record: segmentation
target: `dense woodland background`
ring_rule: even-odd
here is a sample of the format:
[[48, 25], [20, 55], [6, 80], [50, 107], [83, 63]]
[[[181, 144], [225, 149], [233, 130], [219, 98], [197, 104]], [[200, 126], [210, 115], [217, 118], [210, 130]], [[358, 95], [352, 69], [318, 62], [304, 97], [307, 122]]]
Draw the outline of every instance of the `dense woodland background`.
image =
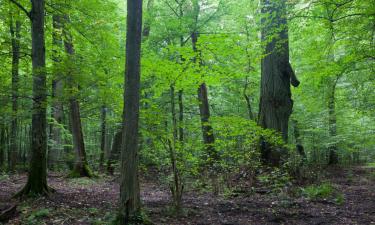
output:
[[[303, 193], [309, 195], [322, 188], [335, 189], [335, 185], [313, 186], [322, 183], [327, 170], [352, 171], [375, 162], [375, 48], [375, 0], [280, 0], [276, 1], [228, 0], [146, 0], [142, 1], [96, 0], [0, 0], [0, 185], [17, 184], [13, 179], [20, 176], [27, 185], [16, 185], [10, 190], [0, 189], [21, 198], [31, 195], [57, 195], [65, 190], [58, 186], [73, 178], [87, 177], [100, 182], [121, 183], [121, 195], [117, 221], [121, 224], [129, 224], [128, 218], [145, 223], [147, 215], [140, 207], [138, 175], [144, 190], [152, 192], [152, 187], [163, 187], [174, 216], [184, 216], [189, 205], [184, 198], [192, 192], [212, 193], [213, 197], [253, 193], [280, 193], [289, 188], [303, 187]], [[157, 224], [186, 224], [164, 220]], [[116, 206], [118, 195], [117, 191], [112, 203]], [[84, 224], [72, 219], [68, 224]], [[56, 182], [54, 176], [64, 177]]]

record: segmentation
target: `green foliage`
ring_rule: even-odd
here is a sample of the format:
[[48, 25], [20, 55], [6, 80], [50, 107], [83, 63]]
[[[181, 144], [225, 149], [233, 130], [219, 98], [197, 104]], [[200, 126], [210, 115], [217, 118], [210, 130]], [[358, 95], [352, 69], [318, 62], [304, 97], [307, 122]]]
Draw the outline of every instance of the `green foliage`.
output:
[[302, 194], [310, 200], [314, 201], [325, 200], [333, 200], [336, 204], [340, 205], [344, 203], [345, 199], [343, 194], [339, 192], [329, 183], [323, 183], [319, 185], [313, 185], [303, 188], [302, 189]]
[[5, 173], [0, 173], [0, 181], [3, 181], [8, 179], [9, 177], [9, 175]]
[[303, 194], [308, 198], [311, 200], [315, 200], [324, 199], [332, 196], [334, 192], [334, 189], [332, 185], [328, 183], [324, 183], [320, 185], [313, 185], [302, 189]]
[[27, 224], [32, 225], [44, 224], [39, 220], [43, 220], [41, 219], [48, 217], [50, 213], [50, 209], [46, 208], [42, 208], [37, 210], [36, 210], [31, 213], [27, 218]]

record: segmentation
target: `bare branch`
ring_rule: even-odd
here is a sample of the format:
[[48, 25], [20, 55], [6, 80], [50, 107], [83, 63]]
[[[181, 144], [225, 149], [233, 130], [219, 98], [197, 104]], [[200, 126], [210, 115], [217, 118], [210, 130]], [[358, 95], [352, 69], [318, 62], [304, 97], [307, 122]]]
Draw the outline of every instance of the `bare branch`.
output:
[[30, 20], [32, 20], [31, 13], [25, 9], [22, 5], [15, 0], [8, 0], [14, 4], [21, 10], [25, 13]]

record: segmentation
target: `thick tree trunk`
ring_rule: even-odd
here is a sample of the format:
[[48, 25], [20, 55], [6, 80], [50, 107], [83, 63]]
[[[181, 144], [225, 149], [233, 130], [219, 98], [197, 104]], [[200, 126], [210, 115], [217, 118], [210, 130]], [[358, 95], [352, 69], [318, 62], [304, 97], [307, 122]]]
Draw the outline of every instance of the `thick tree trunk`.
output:
[[92, 177], [92, 173], [88, 165], [86, 153], [85, 148], [83, 135], [81, 123], [80, 110], [79, 102], [74, 98], [70, 99], [70, 115], [72, 130], [73, 144], [76, 155], [76, 159], [75, 166], [70, 176], [73, 177]]
[[58, 160], [60, 151], [61, 153], [63, 142], [62, 140], [61, 129], [59, 126], [55, 126], [54, 124], [62, 124], [64, 115], [62, 99], [63, 95], [63, 74], [59, 67], [62, 60], [60, 54], [63, 49], [62, 30], [62, 23], [60, 15], [53, 15], [53, 53], [52, 58], [54, 65], [54, 78], [52, 81], [52, 106], [51, 111], [53, 120], [54, 120], [50, 127], [50, 134], [53, 141], [52, 145], [49, 149], [48, 160], [49, 168], [54, 169]]
[[47, 185], [47, 165], [46, 161], [47, 141], [47, 118], [46, 120], [47, 93], [45, 63], [44, 19], [44, 8], [45, 4], [44, 0], [31, 0], [32, 7], [31, 14], [32, 47], [33, 89], [32, 125], [31, 132], [32, 139], [31, 142], [31, 155], [29, 172], [27, 182], [25, 186], [16, 196], [21, 197], [25, 195], [44, 195], [49, 193], [50, 191]]
[[21, 24], [19, 20], [14, 21], [13, 16], [14, 16], [11, 12], [10, 19], [10, 31], [11, 35], [12, 55], [12, 112], [11, 117], [10, 150], [11, 151], [10, 158], [10, 171], [14, 172], [16, 168], [18, 156], [18, 145], [17, 141], [18, 121], [18, 99], [19, 77], [19, 72], [20, 50], [20, 36]]
[[[291, 97], [290, 83], [294, 86], [298, 86], [299, 82], [296, 78], [289, 61], [289, 56], [288, 33], [286, 15], [286, 0], [276, 1], [266, 0], [262, 0], [262, 13], [266, 18], [262, 20], [262, 40], [266, 45], [264, 55], [266, 56], [262, 59], [261, 68], [261, 85], [259, 117], [258, 123], [264, 128], [275, 130], [281, 134], [284, 141], [287, 142], [288, 136], [288, 124], [289, 118], [292, 112], [293, 104]], [[269, 144], [263, 141], [262, 148], [262, 156], [263, 160], [266, 164], [279, 165], [282, 154], [285, 154], [284, 151], [274, 151]], [[273, 38], [269, 41], [270, 35]]]
[[337, 135], [336, 122], [336, 116], [335, 97], [336, 87], [338, 79], [338, 76], [332, 83], [330, 92], [328, 98], [328, 103], [329, 123], [329, 133], [330, 139], [334, 141], [333, 142], [328, 148], [329, 151], [328, 162], [329, 165], [334, 165], [338, 164], [339, 160], [338, 158], [336, 141], [335, 139]]
[[121, 156], [121, 169], [120, 204], [118, 219], [119, 224], [125, 225], [131, 223], [132, 220], [139, 218], [141, 208], [140, 197], [140, 193], [138, 173], [138, 141], [139, 119], [140, 91], [140, 69], [141, 47], [142, 23], [142, 0], [127, 0], [127, 27], [126, 50], [126, 61], [124, 102], [123, 125], [123, 136]]
[[103, 170], [104, 158], [106, 150], [106, 135], [107, 131], [106, 118], [107, 109], [105, 105], [103, 105], [101, 109], [101, 151], [100, 155], [99, 166], [100, 170]]

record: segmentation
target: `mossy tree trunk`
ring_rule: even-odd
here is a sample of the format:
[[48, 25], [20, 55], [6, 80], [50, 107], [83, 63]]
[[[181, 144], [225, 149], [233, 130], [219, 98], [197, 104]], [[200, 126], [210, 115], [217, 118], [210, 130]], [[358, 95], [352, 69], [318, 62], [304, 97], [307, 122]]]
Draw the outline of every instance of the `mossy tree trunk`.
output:
[[124, 101], [123, 126], [121, 161], [121, 174], [120, 197], [120, 204], [118, 218], [118, 223], [122, 225], [131, 224], [132, 220], [139, 219], [141, 209], [140, 194], [138, 171], [138, 147], [139, 149], [138, 142], [140, 96], [140, 68], [142, 29], [142, 0], [127, 0], [127, 26], [126, 49], [126, 61]]

